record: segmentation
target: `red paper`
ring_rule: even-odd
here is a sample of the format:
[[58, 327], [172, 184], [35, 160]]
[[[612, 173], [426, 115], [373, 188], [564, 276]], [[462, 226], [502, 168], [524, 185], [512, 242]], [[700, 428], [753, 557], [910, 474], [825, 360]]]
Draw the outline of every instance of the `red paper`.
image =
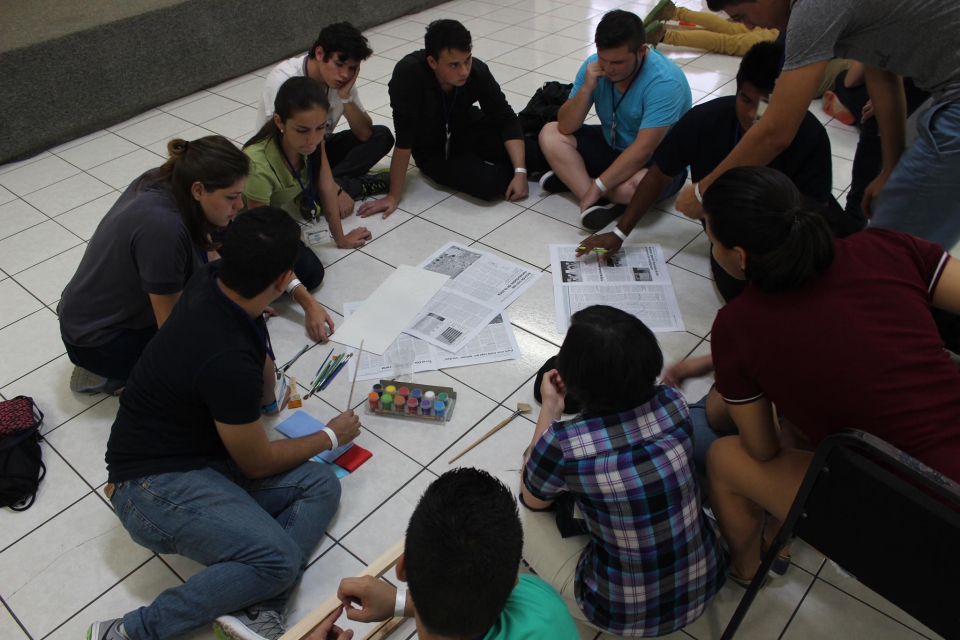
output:
[[355, 444], [334, 461], [335, 463], [352, 473], [371, 457], [372, 453], [365, 449]]

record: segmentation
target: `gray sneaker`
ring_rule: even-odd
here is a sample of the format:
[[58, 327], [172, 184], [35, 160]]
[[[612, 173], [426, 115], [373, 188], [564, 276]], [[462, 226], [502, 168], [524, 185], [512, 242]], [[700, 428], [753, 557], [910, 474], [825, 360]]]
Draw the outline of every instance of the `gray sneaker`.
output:
[[366, 174], [357, 178], [361, 184], [360, 196], [364, 199], [376, 195], [387, 192], [390, 185], [390, 172], [388, 170], [379, 172]]
[[122, 625], [123, 619], [114, 619], [111, 620], [95, 622], [88, 628], [86, 640], [131, 640], [125, 632]]
[[71, 375], [70, 386], [71, 391], [91, 395], [102, 393], [110, 395], [115, 395], [118, 390], [123, 388], [124, 383], [117, 380], [112, 380], [94, 373], [76, 365]]
[[257, 611], [246, 609], [218, 617], [213, 624], [213, 629], [218, 640], [277, 640], [286, 632], [285, 620], [282, 614], [267, 610]]

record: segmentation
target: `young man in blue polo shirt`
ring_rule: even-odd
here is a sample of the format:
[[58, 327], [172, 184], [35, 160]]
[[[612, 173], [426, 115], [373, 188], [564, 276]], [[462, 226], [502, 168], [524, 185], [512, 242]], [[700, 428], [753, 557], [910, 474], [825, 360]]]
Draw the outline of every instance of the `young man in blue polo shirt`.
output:
[[[758, 106], [773, 90], [783, 46], [774, 42], [761, 42], [753, 46], [743, 58], [736, 76], [737, 94], [700, 103], [684, 115], [665, 137], [654, 153], [652, 161], [614, 230], [585, 239], [581, 255], [595, 248], [606, 249], [609, 255], [616, 253], [665, 188], [671, 185], [677, 177], [685, 178], [687, 166], [694, 182], [713, 171], [755, 125]], [[822, 208], [837, 235], [843, 237], [861, 229], [866, 224], [862, 217], [844, 211], [836, 202], [831, 192], [832, 184], [831, 146], [826, 130], [813, 114], [808, 112], [790, 146], [770, 162], [770, 166], [786, 174], [813, 206]], [[710, 256], [718, 292], [728, 301], [741, 293], [747, 284], [727, 274]]]
[[[540, 146], [552, 170], [544, 175], [540, 183], [545, 190], [555, 192], [570, 190], [580, 199], [581, 225], [590, 231], [602, 228], [619, 214], [617, 205], [629, 202], [656, 148], [667, 132], [692, 106], [692, 98], [688, 83], [682, 71], [670, 60], [645, 44], [646, 33], [642, 20], [633, 13], [614, 9], [603, 16], [594, 34], [598, 53], [589, 57], [580, 68], [569, 98], [559, 111], [557, 122], [545, 125], [539, 135]], [[584, 125], [590, 109], [595, 103], [600, 125]], [[661, 195], [668, 198], [681, 187], [686, 176], [681, 176]]]

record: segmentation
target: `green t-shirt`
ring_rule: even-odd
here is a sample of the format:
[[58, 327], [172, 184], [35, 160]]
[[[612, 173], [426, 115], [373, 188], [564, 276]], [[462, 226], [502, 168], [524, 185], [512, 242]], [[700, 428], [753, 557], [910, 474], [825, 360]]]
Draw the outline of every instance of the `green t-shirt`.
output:
[[[245, 202], [250, 200], [267, 203], [273, 206], [282, 206], [290, 202], [296, 197], [301, 195], [301, 188], [284, 160], [276, 138], [272, 136], [247, 147], [243, 151], [251, 159], [251, 170], [243, 193]], [[307, 159], [304, 155], [300, 176], [303, 186], [308, 189], [310, 179]], [[319, 184], [317, 180], [315, 198], [319, 203]]]
[[484, 640], [581, 640], [573, 619], [563, 599], [548, 583], [536, 576], [524, 574], [519, 576], [519, 582], [511, 593], [496, 625], [484, 636]]

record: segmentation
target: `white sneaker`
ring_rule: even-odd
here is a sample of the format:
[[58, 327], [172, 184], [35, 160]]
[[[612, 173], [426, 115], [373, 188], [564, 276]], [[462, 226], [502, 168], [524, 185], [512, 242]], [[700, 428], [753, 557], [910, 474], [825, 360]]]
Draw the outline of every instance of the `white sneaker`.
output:
[[279, 613], [267, 610], [257, 611], [246, 609], [218, 617], [213, 624], [213, 629], [218, 640], [278, 640], [286, 631], [284, 617]]

